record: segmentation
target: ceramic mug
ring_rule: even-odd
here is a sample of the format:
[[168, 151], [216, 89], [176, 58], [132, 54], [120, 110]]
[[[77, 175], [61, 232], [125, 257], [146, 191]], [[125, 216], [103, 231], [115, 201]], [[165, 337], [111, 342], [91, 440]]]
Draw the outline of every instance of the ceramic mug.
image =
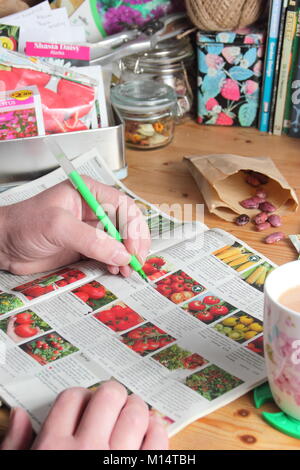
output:
[[275, 269], [268, 277], [265, 284], [264, 323], [264, 347], [267, 372], [270, 387], [276, 404], [287, 414], [296, 419], [300, 420], [300, 314], [280, 304], [278, 300], [282, 294], [291, 288], [299, 286], [299, 295], [300, 293], [300, 260], [285, 264]]

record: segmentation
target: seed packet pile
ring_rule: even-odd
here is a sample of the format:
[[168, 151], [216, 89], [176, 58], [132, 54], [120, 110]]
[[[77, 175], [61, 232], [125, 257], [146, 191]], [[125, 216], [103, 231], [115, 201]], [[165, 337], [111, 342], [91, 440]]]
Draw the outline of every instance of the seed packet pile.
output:
[[9, 140], [36, 136], [45, 134], [40, 97], [37, 87], [28, 87], [25, 89], [16, 90], [5, 92], [0, 92], [0, 140]]
[[45, 131], [46, 134], [62, 133], [86, 130], [99, 127], [99, 123], [93, 119], [94, 110], [97, 106], [96, 101], [98, 94], [98, 83], [94, 79], [79, 73], [75, 69], [68, 68], [42, 61], [37, 58], [27, 57], [18, 53], [0, 47], [0, 87], [0, 91], [13, 90], [22, 87], [26, 87], [36, 85], [40, 94], [41, 99]]

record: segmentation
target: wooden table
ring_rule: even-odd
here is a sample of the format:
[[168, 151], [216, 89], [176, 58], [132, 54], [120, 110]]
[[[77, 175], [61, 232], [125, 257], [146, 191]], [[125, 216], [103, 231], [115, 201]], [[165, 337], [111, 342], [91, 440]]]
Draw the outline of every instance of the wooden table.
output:
[[[299, 140], [286, 137], [276, 137], [260, 133], [255, 129], [228, 128], [200, 126], [191, 121], [177, 127], [174, 141], [167, 147], [159, 150], [147, 152], [128, 150], [129, 177], [124, 181], [127, 186], [145, 199], [155, 204], [168, 203], [202, 203], [202, 197], [194, 181], [182, 160], [183, 155], [222, 153], [233, 153], [248, 156], [270, 156], [296, 191], [300, 200], [300, 163]], [[252, 394], [249, 393], [243, 397], [187, 427], [171, 439], [171, 448], [175, 450], [220, 449], [299, 449], [300, 441], [284, 435], [266, 425], [261, 418], [261, 410], [274, 411], [278, 408], [273, 404], [266, 405], [259, 411], [253, 407]], [[207, 213], [205, 211], [205, 223], [210, 227], [220, 227], [244, 240], [278, 264], [290, 261], [296, 258], [296, 253], [288, 239], [280, 242], [280, 246], [262, 244], [263, 235], [254, 231], [251, 224], [241, 228]], [[300, 218], [294, 215], [285, 219], [283, 229], [287, 235], [300, 233]], [[8, 411], [0, 408], [0, 436], [7, 427]]]

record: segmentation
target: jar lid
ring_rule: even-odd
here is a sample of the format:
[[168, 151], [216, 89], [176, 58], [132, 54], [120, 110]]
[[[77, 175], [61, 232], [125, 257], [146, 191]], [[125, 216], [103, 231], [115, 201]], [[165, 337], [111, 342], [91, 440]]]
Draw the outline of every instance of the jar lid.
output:
[[183, 62], [191, 60], [194, 58], [194, 51], [189, 38], [183, 38], [179, 40], [170, 39], [160, 42], [151, 50], [141, 54], [136, 54], [128, 56], [123, 59], [125, 65], [132, 69], [139, 59], [139, 65], [145, 69], [152, 66], [159, 67], [163, 67], [174, 64], [180, 64], [183, 60]]
[[135, 81], [130, 81], [114, 86], [111, 91], [111, 100], [114, 105], [121, 110], [128, 111], [133, 111], [138, 113], [153, 112], [163, 110], [175, 105], [177, 101], [177, 97], [175, 91], [170, 86], [150, 80], [133, 80]]

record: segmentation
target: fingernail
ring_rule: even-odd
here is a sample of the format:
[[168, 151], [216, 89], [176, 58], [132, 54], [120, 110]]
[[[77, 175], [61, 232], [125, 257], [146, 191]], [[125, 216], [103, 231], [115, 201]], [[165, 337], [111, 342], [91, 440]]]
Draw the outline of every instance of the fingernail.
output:
[[116, 250], [112, 257], [111, 262], [116, 265], [119, 266], [124, 266], [129, 264], [131, 257], [131, 255], [127, 252], [125, 248], [121, 248], [121, 249]]
[[144, 265], [148, 254], [148, 250], [140, 250], [140, 253], [138, 253], [137, 257], [141, 264]]
[[116, 275], [119, 273], [119, 267], [110, 267], [109, 269], [111, 273], [111, 274]]

